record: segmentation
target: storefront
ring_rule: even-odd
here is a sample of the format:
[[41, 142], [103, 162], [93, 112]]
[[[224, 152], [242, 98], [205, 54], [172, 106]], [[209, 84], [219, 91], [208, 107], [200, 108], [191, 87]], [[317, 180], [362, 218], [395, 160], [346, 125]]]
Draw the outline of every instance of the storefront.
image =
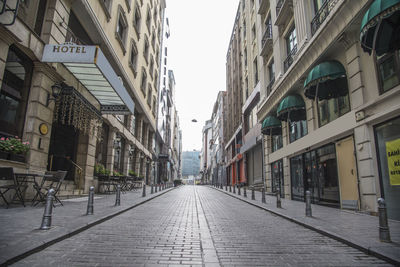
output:
[[387, 207], [388, 218], [396, 220], [400, 220], [400, 205], [399, 207], [400, 199], [400, 117], [388, 121], [376, 126], [374, 130], [375, 134], [376, 146], [378, 159], [381, 196], [385, 199]]
[[277, 192], [278, 188], [279, 189], [281, 198], [282, 197], [283, 199], [285, 195], [284, 184], [283, 164], [283, 160], [279, 160], [277, 161], [272, 163], [271, 166], [271, 184], [272, 192]]

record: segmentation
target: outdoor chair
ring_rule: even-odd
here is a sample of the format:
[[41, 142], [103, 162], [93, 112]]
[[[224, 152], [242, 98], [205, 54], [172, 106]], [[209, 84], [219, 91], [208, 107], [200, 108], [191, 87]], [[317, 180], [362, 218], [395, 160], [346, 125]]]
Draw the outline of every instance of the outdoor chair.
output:
[[[25, 185], [21, 185], [16, 178], [14, 171], [12, 167], [0, 167], [0, 180], [8, 180], [13, 182], [12, 184], [2, 185], [0, 187], [0, 194], [7, 207], [8, 208], [11, 202], [12, 202], [17, 198], [20, 200], [24, 207], [25, 207], [25, 205], [21, 188], [23, 188], [25, 192], [27, 186]], [[9, 191], [11, 190], [15, 191], [15, 193], [10, 203], [7, 200], [5, 196], [8, 191]]]
[[60, 203], [63, 207], [63, 204], [59, 198], [58, 193], [65, 178], [67, 174], [67, 171], [62, 171], [58, 170], [60, 171], [47, 171], [43, 177], [42, 181], [38, 189], [36, 187], [37, 193], [32, 203], [32, 205], [36, 205], [40, 202], [44, 202], [46, 199], [47, 194], [50, 189], [54, 189], [54, 201]]
[[110, 179], [110, 176], [106, 175], [99, 175], [98, 177], [99, 187], [99, 191], [102, 191], [104, 193], [110, 193], [112, 192], [111, 188], [112, 182]]

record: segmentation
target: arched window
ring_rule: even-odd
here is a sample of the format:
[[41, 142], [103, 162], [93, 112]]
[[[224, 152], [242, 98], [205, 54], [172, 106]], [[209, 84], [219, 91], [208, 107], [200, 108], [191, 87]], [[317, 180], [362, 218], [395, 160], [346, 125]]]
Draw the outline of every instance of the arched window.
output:
[[10, 46], [5, 65], [5, 68], [0, 93], [0, 133], [4, 135], [22, 136], [25, 119], [25, 116], [31, 81], [33, 65], [32, 61], [27, 57], [18, 49], [14, 46]]

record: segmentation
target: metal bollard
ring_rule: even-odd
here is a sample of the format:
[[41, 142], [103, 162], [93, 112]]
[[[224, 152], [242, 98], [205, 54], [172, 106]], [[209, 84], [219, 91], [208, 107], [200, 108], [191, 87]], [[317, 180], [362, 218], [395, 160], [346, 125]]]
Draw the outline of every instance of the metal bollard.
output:
[[243, 194], [246, 199], [247, 197], [246, 186], [245, 188], [244, 186], [243, 191], [244, 191]]
[[151, 184], [151, 192], [149, 193], [153, 194], [154, 192], [154, 186], [155, 185]]
[[233, 185], [233, 193], [236, 193], [235, 189], [236, 187], [236, 185]]
[[241, 188], [238, 184], [238, 195], [241, 195]]
[[309, 190], [307, 190], [306, 193], [306, 208], [305, 212], [307, 217], [312, 217], [311, 201], [311, 194]]
[[120, 206], [120, 199], [121, 187], [118, 183], [117, 187], [116, 196], [115, 206]]
[[143, 188], [142, 197], [145, 197], [146, 195], [146, 184], [143, 184]]
[[162, 184], [160, 184], [159, 186], [159, 190], [161, 193], [162, 189]]
[[281, 206], [281, 202], [280, 189], [278, 188], [276, 194], [277, 200], [276, 204], [278, 209], [279, 208], [283, 208]]
[[262, 203], [266, 203], [265, 192], [265, 188], [262, 188]]
[[254, 185], [251, 190], [252, 190], [252, 198], [251, 196], [252, 200], [255, 200], [255, 194]]
[[93, 206], [94, 200], [94, 188], [92, 185], [89, 189], [89, 194], [88, 198], [87, 211], [86, 215], [93, 215], [94, 205]]
[[378, 201], [379, 222], [379, 237], [381, 242], [391, 242], [389, 227], [388, 225], [387, 212], [385, 200], [383, 198], [379, 198]]
[[229, 192], [232, 192], [232, 187], [233, 186], [229, 185]]
[[51, 226], [52, 216], [53, 201], [54, 197], [53, 196], [55, 192], [55, 190], [51, 188], [48, 192], [46, 199], [45, 208], [43, 216], [41, 225], [40, 230], [46, 230], [50, 229]]
[[226, 184], [225, 187], [225, 191], [228, 191], [227, 186]]

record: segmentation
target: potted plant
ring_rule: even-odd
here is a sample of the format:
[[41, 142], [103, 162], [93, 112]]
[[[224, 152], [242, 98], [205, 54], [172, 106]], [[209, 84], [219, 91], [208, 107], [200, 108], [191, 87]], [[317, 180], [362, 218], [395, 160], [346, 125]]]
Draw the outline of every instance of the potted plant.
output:
[[137, 177], [137, 173], [136, 175], [135, 171], [131, 170], [130, 169], [128, 173], [129, 175], [130, 176]]
[[30, 144], [31, 143], [22, 141], [18, 136], [14, 136], [16, 137], [5, 138], [7, 137], [1, 137], [0, 140], [0, 151], [2, 152], [0, 156], [2, 158], [16, 161], [25, 162], [25, 157], [26, 153], [30, 150]]

